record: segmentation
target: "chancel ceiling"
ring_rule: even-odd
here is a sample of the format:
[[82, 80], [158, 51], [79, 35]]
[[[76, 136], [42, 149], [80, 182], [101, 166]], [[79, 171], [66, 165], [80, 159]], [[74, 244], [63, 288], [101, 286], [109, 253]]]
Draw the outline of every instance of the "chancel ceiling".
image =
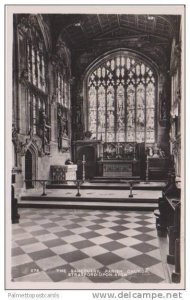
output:
[[179, 23], [180, 17], [176, 15], [156, 15], [108, 14], [57, 14], [55, 15], [44, 15], [45, 18], [49, 18], [51, 26], [53, 41], [53, 46], [59, 41], [64, 41], [70, 49], [73, 56], [76, 57], [85, 53], [89, 53], [96, 52], [98, 55], [104, 52], [120, 47], [139, 52], [143, 54], [153, 61], [159, 66], [162, 66], [167, 69], [169, 66], [172, 39], [177, 36], [177, 30]]

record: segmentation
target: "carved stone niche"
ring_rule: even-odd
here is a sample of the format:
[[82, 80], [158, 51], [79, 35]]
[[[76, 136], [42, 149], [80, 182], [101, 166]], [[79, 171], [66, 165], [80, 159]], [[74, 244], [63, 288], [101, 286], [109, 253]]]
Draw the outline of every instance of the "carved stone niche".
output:
[[181, 43], [177, 44], [176, 45], [174, 40], [173, 42], [171, 54], [170, 68], [170, 72], [171, 74], [175, 73], [176, 69], [179, 68], [181, 60]]
[[25, 137], [19, 134], [17, 129], [13, 123], [12, 128], [12, 141], [14, 145], [16, 155], [17, 154], [24, 155], [24, 148], [26, 144], [26, 142]]
[[44, 149], [43, 145], [42, 140], [40, 137], [36, 136], [35, 137], [31, 131], [30, 134], [30, 135], [25, 136], [18, 133], [18, 131], [14, 125], [13, 124], [12, 131], [12, 141], [14, 145], [16, 155], [24, 156], [25, 155], [27, 150], [30, 146], [32, 144], [34, 144], [38, 152], [38, 155], [41, 157], [45, 155], [49, 154], [49, 151], [45, 151], [48, 149]]
[[160, 126], [167, 127], [169, 123], [169, 109], [168, 102], [169, 96], [168, 87], [165, 81], [162, 85], [162, 86], [159, 93], [159, 122]]
[[68, 113], [67, 109], [62, 106], [63, 105], [58, 105], [57, 110], [57, 128], [58, 134], [57, 132], [58, 146], [59, 151], [64, 152], [68, 152], [70, 151], [69, 138], [69, 122]]
[[30, 28], [36, 28], [34, 29], [39, 30], [39, 27], [38, 22], [36, 16], [31, 14], [31, 15], [25, 17], [21, 17], [18, 21], [17, 27], [21, 34], [26, 34]]

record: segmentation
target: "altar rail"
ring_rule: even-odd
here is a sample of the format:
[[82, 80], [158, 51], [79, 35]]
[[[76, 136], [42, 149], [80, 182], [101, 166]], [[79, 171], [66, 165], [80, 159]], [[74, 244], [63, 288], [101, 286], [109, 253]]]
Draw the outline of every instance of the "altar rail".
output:
[[34, 180], [25, 180], [25, 183], [30, 182], [35, 183], [37, 183], [41, 184], [43, 192], [42, 190], [42, 192], [41, 196], [47, 196], [46, 191], [46, 187], [48, 182], [52, 184], [67, 184], [71, 182], [75, 184], [77, 189], [77, 193], [76, 196], [81, 196], [80, 193], [80, 188], [83, 183], [83, 180], [61, 180], [61, 182], [55, 181], [50, 180], [52, 179], [38, 179]]

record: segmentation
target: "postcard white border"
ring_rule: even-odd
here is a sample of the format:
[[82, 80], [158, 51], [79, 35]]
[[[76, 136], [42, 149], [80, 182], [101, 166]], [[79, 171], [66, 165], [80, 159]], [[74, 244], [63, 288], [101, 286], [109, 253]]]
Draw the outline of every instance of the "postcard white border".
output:
[[[157, 6], [150, 5], [146, 6], [129, 6], [125, 5], [119, 6], [99, 6], [101, 5], [92, 6], [74, 5], [70, 6], [56, 5], [52, 6], [32, 5], [23, 5], [15, 6], [17, 5], [6, 6], [6, 25], [5, 29], [6, 45], [6, 54], [5, 52], [6, 60], [6, 102], [5, 100], [6, 108], [5, 121], [6, 129], [5, 145], [6, 155], [5, 175], [6, 185], [5, 194], [6, 198], [5, 201], [6, 217], [5, 221], [6, 233], [6, 288], [9, 289], [62, 289], [116, 289], [155, 289], [155, 284], [143, 284], [131, 284], [113, 284], [115, 283], [108, 284], [70, 283], [41, 283], [11, 282], [10, 271], [11, 244], [10, 233], [11, 226], [10, 201], [7, 199], [10, 199], [11, 175], [11, 159], [12, 155], [11, 140], [11, 133], [12, 125], [11, 121], [12, 115], [12, 17], [13, 13], [90, 13], [104, 13], [149, 14], [181, 14], [184, 21], [184, 5], [169, 6], [161, 4]], [[184, 289], [184, 278], [182, 278], [181, 284], [157, 284], [156, 289]], [[183, 29], [183, 56], [185, 51], [184, 42], [185, 44], [184, 27]], [[183, 83], [182, 98], [185, 99], [184, 89], [184, 85]], [[185, 83], [184, 72], [182, 73], [182, 82]], [[184, 134], [182, 134], [183, 139], [181, 144], [184, 145]], [[184, 177], [182, 180], [182, 185], [184, 185]], [[182, 200], [184, 200], [184, 195], [182, 195]], [[184, 220], [184, 214], [181, 219]], [[184, 170], [184, 166], [182, 163], [182, 167]], [[182, 60], [184, 63], [184, 56]], [[184, 206], [182, 210], [184, 213]], [[182, 269], [182, 271], [182, 276], [184, 273]], [[183, 128], [183, 133], [185, 128]]]

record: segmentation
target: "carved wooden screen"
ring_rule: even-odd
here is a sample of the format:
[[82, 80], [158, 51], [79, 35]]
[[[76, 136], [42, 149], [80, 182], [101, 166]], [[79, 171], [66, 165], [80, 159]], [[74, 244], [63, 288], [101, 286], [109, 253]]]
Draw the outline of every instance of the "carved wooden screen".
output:
[[124, 55], [118, 54], [103, 62], [89, 74], [87, 81], [88, 95], [88, 130], [92, 132], [92, 138], [101, 139], [105, 142], [139, 142], [155, 143], [155, 114], [156, 92], [156, 75], [149, 65], [142, 60], [131, 55]]

